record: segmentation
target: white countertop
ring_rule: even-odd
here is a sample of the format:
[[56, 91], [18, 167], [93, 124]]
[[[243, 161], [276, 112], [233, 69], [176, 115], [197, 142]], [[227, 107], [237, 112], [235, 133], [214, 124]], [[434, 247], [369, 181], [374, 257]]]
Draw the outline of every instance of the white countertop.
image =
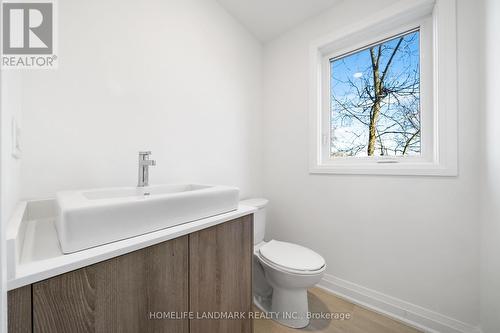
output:
[[[7, 255], [15, 259], [10, 259], [9, 276], [7, 284], [8, 290], [14, 289], [64, 273], [84, 267], [105, 260], [147, 247], [194, 232], [256, 212], [256, 207], [240, 205], [237, 210], [223, 214], [191, 222], [111, 243], [69, 254], [62, 254], [54, 224], [54, 218], [46, 217], [35, 219], [28, 219], [21, 222], [16, 220], [13, 224], [15, 231], [22, 230], [22, 235], [18, 236], [14, 231], [11, 240], [13, 246], [8, 246]], [[8, 252], [15, 252], [17, 247], [18, 254]], [[26, 209], [26, 203], [23, 208]]]

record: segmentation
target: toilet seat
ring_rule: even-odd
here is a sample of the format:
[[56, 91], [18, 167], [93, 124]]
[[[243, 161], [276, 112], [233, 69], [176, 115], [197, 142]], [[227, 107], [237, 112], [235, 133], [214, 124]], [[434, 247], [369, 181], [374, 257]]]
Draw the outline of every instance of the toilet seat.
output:
[[282, 271], [303, 275], [316, 274], [325, 268], [325, 261], [323, 257], [315, 252], [305, 247], [291, 243], [272, 240], [270, 242], [263, 244], [256, 249], [261, 260], [265, 263], [273, 267]]

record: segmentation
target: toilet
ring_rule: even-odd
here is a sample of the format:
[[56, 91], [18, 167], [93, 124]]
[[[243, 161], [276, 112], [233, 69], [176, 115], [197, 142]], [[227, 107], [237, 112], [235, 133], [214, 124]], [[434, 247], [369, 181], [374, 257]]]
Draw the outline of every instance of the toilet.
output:
[[310, 249], [296, 244], [276, 240], [264, 241], [266, 221], [266, 211], [267, 199], [249, 199], [239, 202], [244, 205], [253, 206], [259, 209], [254, 214], [254, 245], [253, 268], [253, 294], [254, 304], [271, 318], [286, 326], [294, 328], [304, 328], [309, 324], [308, 309], [307, 289], [319, 282], [323, 276], [327, 265], [323, 257]]

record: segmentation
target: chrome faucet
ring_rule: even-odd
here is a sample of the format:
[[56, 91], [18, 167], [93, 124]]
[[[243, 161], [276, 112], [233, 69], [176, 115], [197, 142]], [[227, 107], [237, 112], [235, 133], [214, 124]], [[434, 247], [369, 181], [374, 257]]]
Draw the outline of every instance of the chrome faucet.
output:
[[146, 152], [139, 152], [139, 159], [138, 168], [139, 166], [138, 175], [138, 187], [145, 187], [149, 185], [149, 166], [153, 166], [157, 165], [155, 160], [150, 160], [149, 158], [152, 152], [148, 151], [144, 151]]

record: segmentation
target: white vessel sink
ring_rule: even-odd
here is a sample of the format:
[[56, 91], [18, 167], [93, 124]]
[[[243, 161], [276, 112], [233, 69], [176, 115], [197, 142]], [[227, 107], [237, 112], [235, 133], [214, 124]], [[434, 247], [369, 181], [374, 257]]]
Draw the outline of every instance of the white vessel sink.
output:
[[232, 187], [186, 184], [181, 185], [167, 185], [151, 186], [140, 188], [130, 187], [74, 191], [66, 191], [57, 193], [57, 209], [56, 228], [63, 253], [70, 253], [162, 229], [235, 210], [238, 208], [239, 189]]

